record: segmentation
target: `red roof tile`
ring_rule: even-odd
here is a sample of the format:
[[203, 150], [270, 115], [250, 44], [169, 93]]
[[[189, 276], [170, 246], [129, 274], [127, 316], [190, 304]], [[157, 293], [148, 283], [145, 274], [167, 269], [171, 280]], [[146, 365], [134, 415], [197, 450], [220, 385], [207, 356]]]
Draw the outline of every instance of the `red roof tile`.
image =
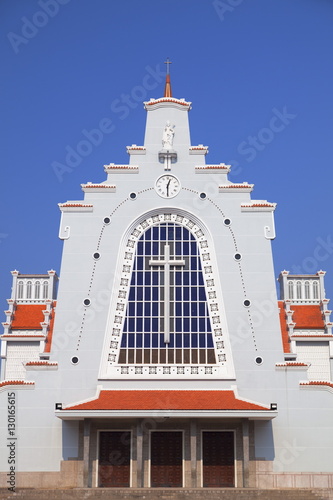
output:
[[46, 309], [45, 304], [18, 304], [16, 308], [12, 322], [11, 329], [14, 330], [42, 330], [41, 324], [44, 320], [44, 315], [42, 311]]
[[292, 318], [292, 319], [296, 324], [295, 328], [298, 329], [302, 328], [307, 329], [324, 329], [325, 325], [324, 321], [322, 317], [322, 312], [319, 305], [296, 305], [292, 304], [291, 308], [294, 312]]
[[79, 404], [66, 408], [66, 410], [172, 410], [268, 410], [268, 408], [236, 398], [233, 390], [201, 390], [197, 391], [185, 390], [118, 390], [114, 391], [110, 390], [102, 390], [98, 398], [91, 401]]
[[284, 353], [291, 353], [290, 349], [289, 332], [286, 319], [287, 319], [285, 312], [284, 305], [283, 301], [278, 301], [278, 306], [280, 309], [280, 322], [282, 339], [283, 345], [283, 349]]

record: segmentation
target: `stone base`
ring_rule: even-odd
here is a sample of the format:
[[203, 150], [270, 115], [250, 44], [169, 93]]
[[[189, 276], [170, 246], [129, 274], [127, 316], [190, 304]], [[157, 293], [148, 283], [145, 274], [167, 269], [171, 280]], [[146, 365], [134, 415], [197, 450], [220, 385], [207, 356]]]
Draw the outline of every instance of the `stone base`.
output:
[[[34, 488], [38, 489], [49, 488], [74, 488], [83, 486], [83, 461], [62, 461], [60, 471], [23, 472], [16, 472], [15, 483], [16, 488]], [[0, 473], [0, 488], [9, 488], [7, 483], [8, 479], [7, 473]]]
[[311, 489], [322, 488], [326, 488], [330, 489], [333, 488], [333, 473], [322, 473], [300, 472], [274, 472], [272, 469], [272, 462], [256, 461], [256, 468], [255, 477], [256, 483], [255, 487], [260, 489], [291, 488], [307, 488]]

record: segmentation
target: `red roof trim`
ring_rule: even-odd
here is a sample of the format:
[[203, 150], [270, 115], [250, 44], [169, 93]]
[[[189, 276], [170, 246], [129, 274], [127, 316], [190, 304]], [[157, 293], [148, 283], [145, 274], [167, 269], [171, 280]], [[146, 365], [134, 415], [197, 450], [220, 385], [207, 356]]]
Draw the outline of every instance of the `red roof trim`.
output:
[[284, 353], [290, 353], [291, 351], [289, 336], [289, 330], [287, 324], [287, 317], [285, 312], [284, 305], [283, 301], [278, 301], [278, 306], [280, 309], [280, 315], [279, 313], [280, 319], [281, 333]]
[[97, 398], [90, 401], [64, 408], [67, 410], [261, 410], [270, 410], [263, 406], [236, 398], [233, 390], [200, 390], [196, 391], [184, 390], [102, 390]]
[[55, 300], [52, 305], [52, 307], [51, 311], [52, 311], [50, 319], [49, 328], [46, 339], [45, 340], [45, 346], [44, 351], [45, 353], [49, 353], [51, 350], [51, 345], [52, 341], [54, 324], [55, 316], [55, 307], [57, 302]]
[[25, 366], [58, 366], [58, 364], [57, 362], [41, 361], [30, 361], [25, 364]]
[[162, 97], [164, 98], [161, 98], [151, 101], [144, 103], [148, 106], [155, 105], [153, 104], [164, 102], [171, 102], [183, 105], [183, 106], [187, 106], [191, 103], [184, 101], [179, 100], [175, 98]]
[[22, 380], [8, 380], [0, 383], [0, 388], [5, 386], [12, 385], [34, 385], [34, 382], [26, 382]]
[[332, 387], [333, 389], [333, 384], [332, 382], [322, 381], [311, 381], [307, 382], [300, 382], [300, 385], [303, 386], [325, 386]]

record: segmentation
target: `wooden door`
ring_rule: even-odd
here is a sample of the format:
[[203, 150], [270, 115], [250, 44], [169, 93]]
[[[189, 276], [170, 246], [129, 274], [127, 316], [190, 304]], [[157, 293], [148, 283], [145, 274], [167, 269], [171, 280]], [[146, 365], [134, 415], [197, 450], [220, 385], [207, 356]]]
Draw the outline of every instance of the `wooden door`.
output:
[[235, 473], [234, 466], [234, 433], [229, 431], [206, 431], [202, 433], [203, 445], [203, 487], [233, 487], [235, 483], [234, 477]]
[[129, 431], [105, 431], [100, 432], [99, 453], [99, 487], [130, 487], [130, 447], [131, 435]]
[[182, 477], [183, 473], [182, 464], [183, 445], [182, 438], [182, 432], [176, 431], [167, 431], [163, 432], [157, 431], [151, 432], [151, 487], [182, 487], [183, 483]]

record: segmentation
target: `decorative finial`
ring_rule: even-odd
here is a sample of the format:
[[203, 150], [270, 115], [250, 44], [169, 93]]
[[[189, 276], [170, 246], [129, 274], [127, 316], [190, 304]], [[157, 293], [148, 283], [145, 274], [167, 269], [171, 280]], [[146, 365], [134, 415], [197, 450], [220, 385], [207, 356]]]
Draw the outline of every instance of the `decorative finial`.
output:
[[171, 83], [170, 80], [170, 64], [173, 62], [171, 62], [168, 57], [167, 59], [165, 62], [165, 63], [167, 66], [166, 82], [165, 85], [164, 97], [172, 97]]

